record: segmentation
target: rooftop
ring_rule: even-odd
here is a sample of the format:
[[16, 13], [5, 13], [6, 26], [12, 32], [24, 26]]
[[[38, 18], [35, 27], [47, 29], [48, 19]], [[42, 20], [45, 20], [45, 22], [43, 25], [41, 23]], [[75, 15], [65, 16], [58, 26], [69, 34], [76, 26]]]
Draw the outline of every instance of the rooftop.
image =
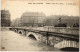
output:
[[44, 13], [32, 12], [26, 12], [21, 15], [23, 16], [45, 16], [45, 14]]

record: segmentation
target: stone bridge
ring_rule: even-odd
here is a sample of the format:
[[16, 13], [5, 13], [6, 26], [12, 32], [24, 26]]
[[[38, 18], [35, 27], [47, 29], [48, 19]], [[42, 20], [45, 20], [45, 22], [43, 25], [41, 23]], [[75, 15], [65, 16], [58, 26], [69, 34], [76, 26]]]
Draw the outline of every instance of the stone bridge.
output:
[[[56, 48], [60, 49], [70, 47], [75, 48], [79, 48], [79, 40], [75, 37], [79, 37], [78, 36], [72, 37], [71, 35], [69, 36], [70, 35], [67, 36], [63, 34], [63, 36], [61, 32], [61, 34], [59, 33], [60, 34], [53, 32], [54, 33], [50, 32], [47, 34], [47, 32], [43, 31], [34, 30], [28, 29], [14, 28], [10, 28], [10, 30], [12, 30], [22, 35], [25, 35], [27, 37], [32, 38], [38, 41], [44, 42], [45, 44], [50, 45]], [[52, 35], [51, 36], [51, 34], [52, 34]], [[74, 35], [73, 34], [73, 36], [74, 36]]]

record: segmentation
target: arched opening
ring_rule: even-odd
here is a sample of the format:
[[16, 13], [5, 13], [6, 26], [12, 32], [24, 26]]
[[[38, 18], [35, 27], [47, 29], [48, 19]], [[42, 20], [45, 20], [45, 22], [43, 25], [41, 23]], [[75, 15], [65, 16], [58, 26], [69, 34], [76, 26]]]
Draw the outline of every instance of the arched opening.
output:
[[17, 30], [14, 31], [17, 32]]
[[14, 29], [15, 32], [18, 32], [18, 29]]
[[28, 37], [34, 40], [36, 40], [35, 36], [31, 34], [28, 36]]
[[59, 50], [66, 51], [79, 51], [79, 48], [69, 47], [64, 47], [66, 48], [62, 48]]
[[19, 33], [20, 34], [22, 34], [21, 30]]

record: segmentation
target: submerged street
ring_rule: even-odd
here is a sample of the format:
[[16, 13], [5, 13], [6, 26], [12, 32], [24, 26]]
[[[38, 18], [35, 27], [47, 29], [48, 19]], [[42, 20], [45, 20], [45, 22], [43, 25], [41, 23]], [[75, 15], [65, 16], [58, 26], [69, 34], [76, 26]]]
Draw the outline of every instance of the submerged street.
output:
[[17, 33], [13, 32], [14, 31], [4, 30], [6, 31], [1, 31], [1, 44], [2, 42], [1, 47], [2, 51], [61, 51], [57, 49], [52, 46], [48, 46], [44, 43], [40, 42], [36, 40], [34, 40], [28, 37], [26, 37]]

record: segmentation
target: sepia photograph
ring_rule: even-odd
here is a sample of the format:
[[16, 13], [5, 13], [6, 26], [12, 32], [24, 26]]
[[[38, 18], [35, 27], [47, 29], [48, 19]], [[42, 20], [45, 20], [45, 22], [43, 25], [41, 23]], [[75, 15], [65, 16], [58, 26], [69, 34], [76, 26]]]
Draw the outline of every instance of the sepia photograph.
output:
[[1, 0], [1, 15], [0, 22], [1, 20], [0, 26], [1, 24], [0, 29], [1, 27], [0, 33], [1, 31], [0, 38], [0, 51], [45, 51], [45, 52], [49, 51], [58, 52], [56, 51], [61, 52], [79, 52], [79, 26], [80, 22], [79, 24], [80, 14], [80, 0]]

